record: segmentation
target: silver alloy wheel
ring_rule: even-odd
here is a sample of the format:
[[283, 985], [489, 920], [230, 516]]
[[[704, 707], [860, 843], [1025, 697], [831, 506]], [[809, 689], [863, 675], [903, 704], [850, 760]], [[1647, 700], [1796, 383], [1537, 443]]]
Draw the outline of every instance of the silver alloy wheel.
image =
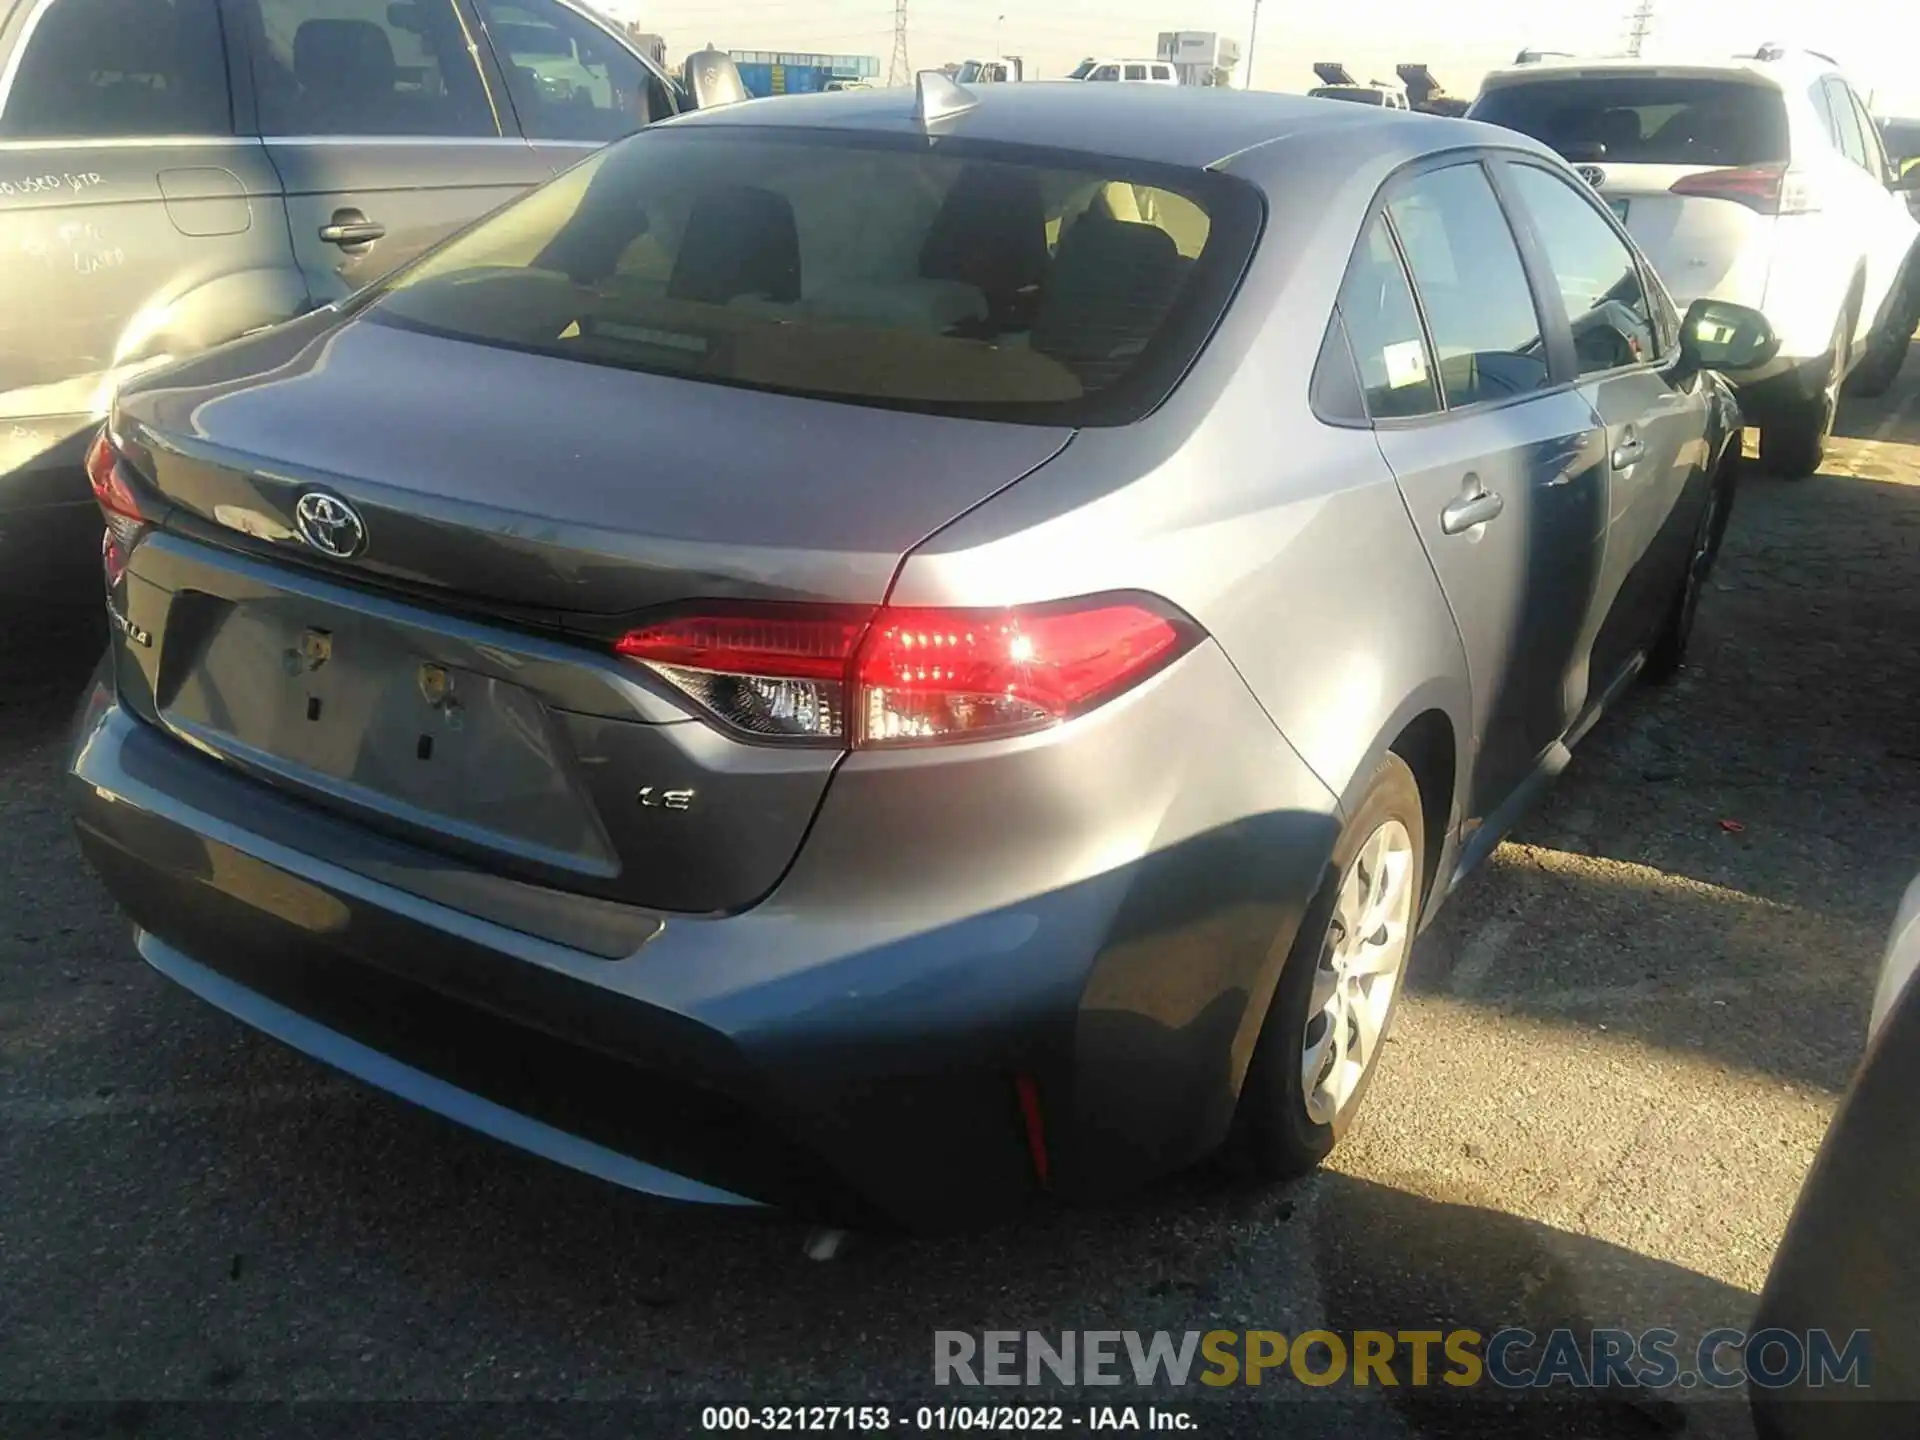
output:
[[1413, 936], [1413, 900], [1417, 886], [1412, 838], [1400, 819], [1388, 819], [1365, 839], [1341, 880], [1316, 972], [1303, 1039], [1302, 1088], [1310, 1121], [1318, 1125], [1331, 1125], [1353, 1099], [1377, 1055], [1388, 1010], [1402, 974]]

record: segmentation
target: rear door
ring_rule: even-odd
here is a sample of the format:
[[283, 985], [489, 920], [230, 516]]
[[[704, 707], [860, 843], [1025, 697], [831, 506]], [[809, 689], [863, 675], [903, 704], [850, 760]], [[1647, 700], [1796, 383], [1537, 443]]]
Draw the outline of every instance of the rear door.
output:
[[55, 0], [15, 6], [0, 26], [0, 511], [86, 500], [71, 484], [78, 447], [122, 380], [164, 360], [296, 313], [304, 302], [279, 213], [278, 182], [260, 144], [234, 135], [227, 60], [216, 0]]
[[[1557, 382], [1555, 354], [1565, 337], [1542, 324], [1518, 247], [1485, 169], [1475, 160], [1454, 160], [1393, 182], [1343, 291], [1341, 307], [1362, 370], [1379, 441], [1453, 611], [1467, 655], [1473, 695], [1475, 761], [1466, 796], [1470, 820], [1491, 816], [1534, 772], [1584, 704], [1587, 622], [1601, 567], [1607, 518], [1604, 442], [1591, 406], [1577, 390]], [[1396, 243], [1419, 298], [1418, 318], [1406, 302]]]
[[548, 168], [516, 133], [504, 95], [486, 74], [484, 46], [453, 0], [226, 0], [231, 25], [248, 53], [247, 77], [261, 136], [285, 186], [287, 219], [298, 260], [315, 303], [334, 301], [411, 259], [446, 234], [548, 177]]
[[1558, 303], [1568, 323], [1579, 390], [1605, 426], [1608, 464], [1607, 541], [1590, 621], [1591, 678], [1585, 690], [1596, 701], [1645, 643], [1665, 614], [1683, 570], [1711, 456], [1706, 452], [1708, 396], [1697, 373], [1681, 379], [1676, 368], [1677, 329], [1640, 272], [1638, 260], [1587, 192], [1548, 167], [1515, 157], [1500, 169], [1514, 210], [1533, 242], [1538, 289], [1549, 304]]
[[1828, 77], [1825, 86], [1834, 124], [1847, 164], [1838, 168], [1837, 200], [1849, 229], [1863, 246], [1867, 274], [1861, 313], [1856, 318], [1856, 341], [1863, 341], [1877, 320], [1881, 306], [1904, 265], [1915, 235], [1904, 197], [1888, 189], [1895, 173], [1887, 159], [1878, 128], [1857, 95], [1840, 76]]
[[473, 15], [489, 42], [521, 132], [551, 172], [564, 169], [602, 145], [676, 113], [672, 87], [626, 40], [559, 0], [472, 0]]

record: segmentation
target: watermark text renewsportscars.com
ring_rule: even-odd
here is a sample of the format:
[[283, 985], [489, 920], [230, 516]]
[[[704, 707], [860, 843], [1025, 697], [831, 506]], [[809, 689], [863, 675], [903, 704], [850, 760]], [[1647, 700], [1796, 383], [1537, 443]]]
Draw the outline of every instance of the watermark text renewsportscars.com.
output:
[[1541, 1333], [1510, 1326], [1487, 1333], [1471, 1329], [1307, 1331], [1292, 1335], [1270, 1330], [1152, 1331], [935, 1331], [933, 1351], [934, 1382], [942, 1386], [1257, 1386], [1270, 1384], [1530, 1389], [1575, 1388], [1778, 1388], [1791, 1385], [1864, 1388], [1871, 1386], [1872, 1336], [1866, 1332], [1713, 1329], [1686, 1343], [1675, 1329], [1555, 1329]]

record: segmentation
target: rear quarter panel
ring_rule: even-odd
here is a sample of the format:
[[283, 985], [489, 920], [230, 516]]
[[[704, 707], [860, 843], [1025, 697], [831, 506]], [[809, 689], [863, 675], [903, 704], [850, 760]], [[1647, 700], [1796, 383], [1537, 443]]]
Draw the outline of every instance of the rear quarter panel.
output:
[[1445, 713], [1456, 737], [1455, 775], [1464, 775], [1471, 711], [1463, 650], [1447, 605], [1371, 431], [1324, 424], [1309, 408], [1309, 380], [1360, 222], [1374, 193], [1395, 166], [1428, 146], [1395, 147], [1357, 130], [1351, 135], [1321, 133], [1310, 149], [1280, 143], [1235, 159], [1230, 168], [1264, 187], [1270, 199], [1266, 230], [1235, 302], [1183, 385], [1155, 415], [1131, 427], [1083, 431], [1055, 461], [929, 539], [903, 566], [893, 597], [904, 604], [998, 604], [1132, 588], [1162, 594], [1194, 616], [1220, 644], [1261, 706], [1316, 776], [1351, 809], [1379, 759], [1406, 724], [1427, 709]]

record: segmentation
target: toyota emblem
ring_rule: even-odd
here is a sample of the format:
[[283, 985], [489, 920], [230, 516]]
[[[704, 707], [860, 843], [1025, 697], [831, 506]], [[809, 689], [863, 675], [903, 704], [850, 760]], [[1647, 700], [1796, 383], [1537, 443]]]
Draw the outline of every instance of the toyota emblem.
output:
[[308, 545], [326, 555], [339, 559], [351, 558], [362, 550], [366, 543], [366, 527], [359, 514], [346, 502], [337, 496], [321, 491], [310, 491], [300, 496], [295, 507], [295, 519], [299, 534]]
[[1584, 165], [1576, 167], [1576, 171], [1589, 186], [1597, 189], [1603, 185], [1606, 179], [1606, 172], [1597, 166]]

